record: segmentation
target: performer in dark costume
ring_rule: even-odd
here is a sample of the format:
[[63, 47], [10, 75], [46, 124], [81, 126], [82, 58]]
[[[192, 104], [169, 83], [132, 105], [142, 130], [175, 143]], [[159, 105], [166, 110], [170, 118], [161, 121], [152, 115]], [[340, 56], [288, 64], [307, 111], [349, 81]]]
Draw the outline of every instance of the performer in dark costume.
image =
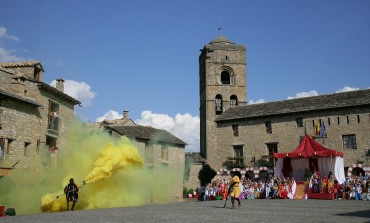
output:
[[74, 183], [74, 179], [72, 177], [69, 181], [69, 184], [65, 186], [64, 190], [65, 196], [66, 194], [67, 206], [67, 211], [69, 211], [69, 202], [72, 202], [72, 206], [71, 209], [73, 212], [75, 204], [78, 200], [78, 193], [79, 189], [77, 185]]

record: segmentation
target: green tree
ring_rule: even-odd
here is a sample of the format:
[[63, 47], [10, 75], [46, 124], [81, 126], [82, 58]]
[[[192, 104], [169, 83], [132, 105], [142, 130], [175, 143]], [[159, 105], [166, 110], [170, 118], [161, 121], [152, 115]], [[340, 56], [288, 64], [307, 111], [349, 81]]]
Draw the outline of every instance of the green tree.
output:
[[216, 175], [218, 173], [207, 164], [204, 164], [198, 174], [198, 178], [200, 181], [201, 186], [205, 186], [209, 183], [211, 183], [211, 181]]

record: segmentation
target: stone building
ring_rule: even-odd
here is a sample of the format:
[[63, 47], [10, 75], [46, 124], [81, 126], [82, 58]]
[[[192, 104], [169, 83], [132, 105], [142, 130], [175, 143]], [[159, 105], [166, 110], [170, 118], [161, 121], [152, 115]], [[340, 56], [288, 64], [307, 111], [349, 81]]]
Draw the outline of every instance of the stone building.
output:
[[42, 78], [44, 70], [40, 62], [36, 61], [29, 62], [22, 62], [0, 63], [0, 141], [1, 153], [0, 166], [3, 170], [1, 175], [7, 174], [10, 167], [19, 161], [17, 168], [40, 168], [44, 166], [56, 165], [57, 153], [58, 149], [62, 152], [64, 145], [62, 138], [74, 115], [74, 106], [80, 104], [80, 102], [64, 93], [64, 80], [60, 79], [58, 80], [55, 88], [43, 82]]
[[134, 142], [139, 151], [140, 154], [143, 158], [145, 167], [149, 169], [158, 169], [160, 168], [177, 171], [178, 175], [176, 175], [175, 183], [171, 186], [173, 190], [170, 195], [173, 199], [178, 200], [182, 199], [183, 178], [185, 162], [185, 149], [186, 143], [170, 133], [164, 130], [156, 129], [152, 127], [138, 125], [130, 119], [128, 111], [123, 111], [123, 119], [105, 120], [101, 122], [93, 123], [88, 123], [88, 125], [103, 128], [113, 137], [118, 137], [125, 136]]
[[198, 174], [202, 168], [206, 161], [200, 154], [200, 153], [191, 152], [187, 152], [186, 154], [185, 152], [185, 173], [184, 175], [185, 179], [184, 186], [188, 189], [195, 189], [200, 186], [200, 181], [198, 177]]
[[[306, 133], [310, 135], [318, 142], [328, 148], [343, 152], [346, 170], [348, 175], [364, 172], [370, 173], [368, 158], [370, 154], [370, 89], [363, 90], [272, 102], [260, 104], [247, 105], [247, 87], [246, 76], [247, 72], [246, 53], [246, 47], [237, 45], [220, 35], [203, 48], [199, 57], [201, 144], [200, 152], [209, 165], [221, 173], [227, 171], [223, 167], [228, 163], [247, 171], [250, 170], [257, 177], [260, 171], [274, 166], [273, 152], [289, 152], [296, 148]], [[315, 135], [314, 129], [324, 123], [327, 133], [321, 138]]]

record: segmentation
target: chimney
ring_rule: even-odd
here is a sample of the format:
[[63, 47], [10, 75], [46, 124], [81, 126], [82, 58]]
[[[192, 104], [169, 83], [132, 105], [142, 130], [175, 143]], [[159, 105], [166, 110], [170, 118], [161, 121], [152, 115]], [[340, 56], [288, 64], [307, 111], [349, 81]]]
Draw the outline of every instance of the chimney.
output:
[[125, 110], [123, 112], [123, 119], [125, 119], [129, 118], [129, 111]]
[[62, 92], [64, 92], [64, 80], [62, 79], [56, 79], [56, 89]]

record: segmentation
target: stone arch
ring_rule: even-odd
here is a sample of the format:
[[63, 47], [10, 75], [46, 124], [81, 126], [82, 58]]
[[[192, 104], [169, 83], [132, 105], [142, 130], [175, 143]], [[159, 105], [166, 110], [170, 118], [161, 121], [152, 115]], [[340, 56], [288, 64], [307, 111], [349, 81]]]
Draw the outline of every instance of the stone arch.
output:
[[218, 82], [221, 84], [230, 85], [234, 85], [235, 83], [235, 76], [234, 72], [232, 68], [228, 66], [223, 66], [221, 67], [220, 68], [220, 72], [218, 78]]
[[224, 175], [230, 176], [230, 171], [225, 167], [220, 168], [217, 172], [217, 175], [220, 176], [226, 176]]
[[244, 169], [245, 173], [244, 175], [246, 179], [247, 178], [253, 179], [257, 176], [255, 176], [255, 172], [253, 167], [248, 167]]
[[238, 106], [238, 99], [236, 95], [231, 95], [230, 98], [230, 106]]
[[223, 101], [222, 96], [221, 94], [217, 94], [215, 98], [215, 114], [217, 115], [222, 114], [223, 110]]
[[351, 177], [354, 170], [357, 169], [363, 169], [361, 170], [365, 173], [363, 174], [367, 174], [364, 168], [366, 167], [362, 164], [360, 164], [356, 163], [358, 164], [353, 164], [348, 168], [347, 172], [347, 176], [350, 177]]

